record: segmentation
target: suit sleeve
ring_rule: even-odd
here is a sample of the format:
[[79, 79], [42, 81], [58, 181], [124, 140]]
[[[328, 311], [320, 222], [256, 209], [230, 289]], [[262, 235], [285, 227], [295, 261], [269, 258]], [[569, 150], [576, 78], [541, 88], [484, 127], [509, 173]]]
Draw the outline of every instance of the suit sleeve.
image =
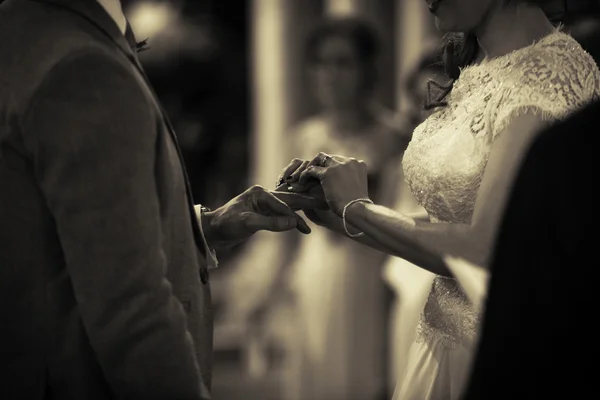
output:
[[554, 320], [550, 310], [542, 306], [545, 288], [551, 287], [553, 259], [558, 257], [557, 243], [553, 243], [556, 236], [556, 202], [550, 201], [557, 193], [561, 165], [555, 161], [561, 156], [551, 153], [555, 150], [547, 146], [551, 133], [545, 132], [532, 145], [517, 176], [499, 233], [492, 265], [490, 283], [479, 345], [473, 365], [471, 378], [462, 400], [513, 398], [517, 392], [524, 398], [536, 398], [535, 390], [531, 394], [533, 380], [540, 371], [535, 354], [543, 354], [553, 345], [546, 341], [547, 322]]
[[34, 96], [23, 122], [24, 141], [31, 154], [39, 183], [55, 222], [82, 322], [106, 378], [118, 398], [160, 399], [202, 399], [210, 397], [202, 384], [191, 336], [187, 331], [186, 316], [166, 277], [166, 260], [161, 247], [162, 236], [155, 176], [156, 124], [149, 110], [150, 105], [132, 71], [103, 54], [88, 52], [72, 56], [53, 69]]

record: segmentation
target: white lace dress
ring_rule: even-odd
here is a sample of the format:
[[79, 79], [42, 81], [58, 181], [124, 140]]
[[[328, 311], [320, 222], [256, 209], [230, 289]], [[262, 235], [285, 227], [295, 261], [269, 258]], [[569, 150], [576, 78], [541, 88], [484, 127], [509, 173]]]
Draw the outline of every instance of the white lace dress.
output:
[[[463, 69], [448, 98], [448, 106], [439, 109], [416, 129], [403, 161], [405, 177], [411, 190], [419, 202], [428, 212], [432, 221], [438, 223], [470, 223], [477, 193], [494, 138], [509, 125], [511, 118], [520, 113], [532, 112], [549, 121], [562, 119], [596, 98], [600, 92], [600, 74], [592, 58], [569, 35], [556, 31], [532, 45], [495, 59]], [[440, 277], [435, 278], [419, 323], [417, 337], [410, 350], [405, 374], [399, 381], [394, 396], [394, 400], [459, 400], [463, 385], [469, 376], [470, 364], [477, 340], [480, 316], [463, 291], [459, 275], [456, 279]]]

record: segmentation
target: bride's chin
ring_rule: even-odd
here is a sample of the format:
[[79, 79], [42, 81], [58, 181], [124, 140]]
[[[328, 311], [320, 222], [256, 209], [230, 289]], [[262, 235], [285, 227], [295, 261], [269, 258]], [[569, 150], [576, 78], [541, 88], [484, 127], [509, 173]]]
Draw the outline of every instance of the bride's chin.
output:
[[442, 18], [440, 18], [436, 16], [435, 19], [435, 25], [438, 31], [442, 33], [453, 33], [451, 32], [457, 33], [466, 31], [468, 29], [462, 29], [449, 21]]
[[435, 16], [435, 25], [438, 31], [442, 33], [447, 33], [455, 31], [455, 30], [450, 27], [448, 23], [444, 19], [437, 16]]

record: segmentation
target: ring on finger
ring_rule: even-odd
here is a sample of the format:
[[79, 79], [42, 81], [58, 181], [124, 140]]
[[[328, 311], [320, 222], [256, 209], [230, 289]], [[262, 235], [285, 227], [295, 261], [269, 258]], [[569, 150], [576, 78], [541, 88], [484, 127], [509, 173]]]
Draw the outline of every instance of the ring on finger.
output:
[[331, 156], [327, 155], [325, 155], [321, 161], [320, 164], [321, 167], [325, 167], [328, 165], [326, 165], [329, 159], [331, 159]]
[[276, 183], [276, 187], [277, 187], [283, 184], [285, 181], [283, 176], [280, 176], [277, 181]]

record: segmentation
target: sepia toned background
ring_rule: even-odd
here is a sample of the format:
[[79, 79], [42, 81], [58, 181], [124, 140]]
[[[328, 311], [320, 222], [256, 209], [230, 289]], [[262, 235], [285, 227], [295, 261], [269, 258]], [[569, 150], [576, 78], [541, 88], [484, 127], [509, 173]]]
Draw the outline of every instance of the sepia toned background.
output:
[[[290, 159], [299, 156], [294, 127], [319, 112], [318, 103], [307, 81], [304, 55], [307, 36], [322, 17], [355, 15], [367, 21], [376, 29], [381, 45], [381, 54], [377, 61], [378, 83], [375, 97], [378, 103], [397, 114], [400, 127], [419, 107], [408, 87], [426, 85], [414, 72], [426, 54], [431, 54], [440, 38], [424, 0], [164, 0], [122, 1], [138, 40], [148, 39], [149, 49], [140, 54], [140, 58], [177, 131], [192, 185], [195, 200], [211, 208], [217, 207], [255, 183], [272, 189], [277, 176]], [[286, 399], [285, 360], [291, 356], [284, 342], [294, 340], [293, 305], [284, 305], [262, 320], [272, 334], [260, 334], [249, 316], [275, 273], [274, 266], [287, 250], [273, 234], [261, 233], [246, 243], [219, 255], [222, 266], [211, 275], [215, 316], [215, 362], [213, 390], [215, 399]], [[416, 322], [431, 281], [430, 275], [399, 259], [378, 260], [376, 267], [383, 288], [381, 312], [385, 315], [385, 327], [375, 331], [365, 327], [365, 335], [376, 336], [383, 346], [379, 369], [381, 373], [381, 399], [390, 399], [396, 379], [402, 374], [402, 357], [411, 341]], [[400, 209], [413, 210], [416, 206], [411, 199], [400, 195], [395, 204]], [[549, 4], [548, 9], [560, 15], [565, 3], [561, 0]], [[598, 21], [592, 20], [577, 26], [583, 33]], [[364, 295], [359, 286], [354, 296]], [[320, 284], [317, 272], [313, 282]], [[401, 191], [402, 184], [391, 190]]]

